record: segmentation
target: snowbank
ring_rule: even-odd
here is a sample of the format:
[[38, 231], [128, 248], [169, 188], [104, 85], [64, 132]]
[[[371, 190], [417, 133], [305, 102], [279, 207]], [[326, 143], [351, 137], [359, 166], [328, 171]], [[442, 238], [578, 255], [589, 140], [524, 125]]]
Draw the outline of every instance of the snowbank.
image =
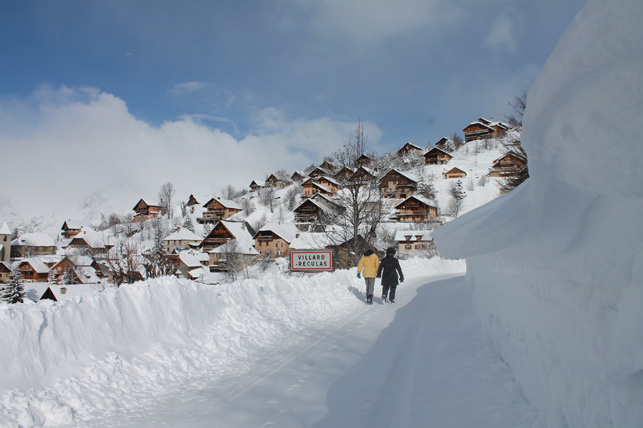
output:
[[601, 1], [591, 0], [570, 26], [528, 94], [522, 141], [529, 157], [531, 180], [510, 193], [433, 233], [441, 255], [467, 259], [468, 281], [474, 287], [476, 303], [487, 332], [505, 360], [510, 364], [528, 399], [541, 411], [551, 427], [643, 427], [643, 229], [640, 222], [643, 217], [643, 146], [638, 128], [643, 114], [643, 3], [638, 0]]
[[[267, 273], [264, 278], [239, 281], [225, 285], [207, 285], [176, 278], [162, 278], [66, 299], [57, 303], [46, 301], [14, 305], [0, 304], [0, 368], [0, 426], [41, 426], [82, 425], [82, 421], [139, 404], [140, 400], [163, 394], [188, 381], [195, 389], [232, 370], [241, 371], [277, 343], [282, 345], [322, 331], [326, 325], [364, 305], [358, 298], [363, 291], [363, 280], [357, 280], [354, 269], [307, 276], [289, 275], [279, 272]], [[462, 261], [411, 259], [402, 263], [406, 278], [463, 271]]]

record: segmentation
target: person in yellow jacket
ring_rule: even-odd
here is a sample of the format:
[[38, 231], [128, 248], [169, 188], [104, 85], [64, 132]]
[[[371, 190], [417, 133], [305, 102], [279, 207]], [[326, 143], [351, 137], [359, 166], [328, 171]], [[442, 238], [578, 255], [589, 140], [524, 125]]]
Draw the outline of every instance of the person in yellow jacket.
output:
[[363, 271], [366, 288], [366, 304], [372, 304], [375, 281], [380, 263], [378, 256], [375, 253], [371, 247], [362, 256], [357, 267], [357, 277], [360, 278], [362, 270]]

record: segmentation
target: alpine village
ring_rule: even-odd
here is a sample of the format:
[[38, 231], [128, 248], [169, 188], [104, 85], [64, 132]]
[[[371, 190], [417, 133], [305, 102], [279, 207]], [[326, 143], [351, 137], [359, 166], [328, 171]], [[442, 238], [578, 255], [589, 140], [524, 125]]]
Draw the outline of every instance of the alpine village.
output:
[[362, 122], [339, 151], [330, 155], [320, 165], [311, 165], [300, 171], [277, 171], [262, 179], [249, 177], [248, 187], [240, 191], [228, 185], [219, 196], [190, 194], [181, 199], [171, 182], [163, 184], [157, 196], [142, 195], [127, 215], [102, 215], [101, 224], [92, 224], [77, 218], [64, 221], [57, 236], [8, 225], [0, 220], [0, 297], [10, 303], [46, 299], [55, 301], [163, 275], [174, 275], [209, 284], [224, 283], [243, 277], [258, 276], [272, 265], [289, 273], [289, 254], [296, 250], [331, 250], [334, 270], [354, 267], [364, 251], [371, 247], [381, 256], [387, 247], [396, 247], [399, 257], [434, 257], [437, 253], [430, 233], [440, 225], [513, 189], [528, 177], [527, 158], [520, 145], [520, 122], [511, 117], [508, 123], [480, 118], [463, 128], [464, 140], [456, 133], [426, 147], [408, 142], [396, 151], [382, 156], [368, 153]]

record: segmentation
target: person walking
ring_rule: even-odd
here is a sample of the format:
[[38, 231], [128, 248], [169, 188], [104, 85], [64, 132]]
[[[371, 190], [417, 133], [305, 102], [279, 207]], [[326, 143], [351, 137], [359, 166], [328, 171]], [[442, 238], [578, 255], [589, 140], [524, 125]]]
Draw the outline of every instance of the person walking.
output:
[[372, 248], [369, 248], [361, 257], [357, 267], [357, 277], [360, 278], [362, 270], [363, 271], [366, 288], [366, 304], [372, 304], [375, 283], [375, 279], [380, 263], [379, 259]]
[[[399, 261], [395, 256], [396, 250], [392, 246], [386, 250], [386, 256], [381, 261], [377, 273], [377, 278], [381, 278], [382, 292], [382, 298], [385, 303], [388, 295], [389, 302], [393, 303], [395, 299], [397, 284], [404, 281], [404, 276], [400, 266]], [[399, 275], [399, 281], [398, 283], [398, 273]]]

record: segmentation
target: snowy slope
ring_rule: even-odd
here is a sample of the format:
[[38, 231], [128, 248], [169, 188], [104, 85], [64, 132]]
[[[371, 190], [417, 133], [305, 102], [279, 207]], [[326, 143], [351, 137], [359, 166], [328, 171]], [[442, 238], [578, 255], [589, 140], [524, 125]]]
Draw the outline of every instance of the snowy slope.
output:
[[602, 1], [591, 0], [570, 26], [528, 94], [528, 105], [524, 119], [522, 142], [529, 156], [530, 180], [512, 192], [434, 232], [441, 255], [457, 258], [467, 257], [467, 280], [475, 288], [475, 300], [487, 333], [512, 368], [529, 401], [541, 411], [550, 427], [643, 427], [643, 277], [643, 167], [643, 147], [638, 129], [643, 112], [643, 3], [637, 0]]
[[500, 361], [483, 337], [472, 307], [471, 289], [462, 282], [463, 262], [434, 259], [413, 259], [401, 262], [407, 279], [399, 288], [396, 304], [364, 305], [363, 281], [356, 279], [354, 270], [300, 277], [269, 274], [262, 280], [236, 282], [225, 286], [211, 286], [170, 278], [148, 281], [85, 297], [66, 300], [61, 304], [0, 305], [0, 321], [5, 329], [16, 333], [0, 336], [1, 346], [14, 352], [1, 354], [3, 366], [11, 368], [9, 377], [0, 379], [0, 426], [97, 427], [156, 427], [161, 426], [206, 427], [274, 426], [285, 427], [367, 427], [371, 428], [432, 426], [447, 427], [540, 427], [538, 416], [524, 398], [508, 367]]

